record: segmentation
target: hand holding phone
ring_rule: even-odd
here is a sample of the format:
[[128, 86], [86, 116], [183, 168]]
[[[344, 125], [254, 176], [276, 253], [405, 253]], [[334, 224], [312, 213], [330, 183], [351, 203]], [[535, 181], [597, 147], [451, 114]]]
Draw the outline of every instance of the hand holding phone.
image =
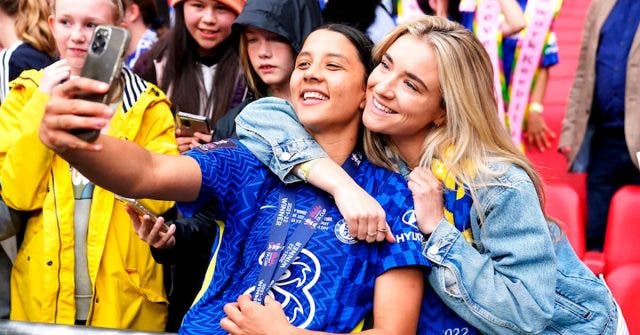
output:
[[[125, 197], [115, 194], [115, 199], [123, 203], [123, 204], [131, 206], [138, 215], [141, 216], [148, 215], [151, 221], [155, 222], [159, 218], [152, 211], [147, 208], [137, 200], [135, 199]], [[168, 227], [165, 223], [161, 229], [162, 232], [166, 232]]]
[[[130, 39], [130, 35], [127, 30], [119, 27], [102, 25], [95, 28], [93, 36], [88, 48], [87, 53], [80, 76], [104, 82], [110, 85], [109, 91], [105, 94], [94, 94], [79, 96], [79, 98], [91, 101], [104, 103], [108, 105], [117, 102], [122, 96], [122, 86], [117, 79], [119, 78], [125, 55]], [[75, 129], [70, 132], [88, 142], [94, 142], [99, 135], [100, 131], [93, 129]]]

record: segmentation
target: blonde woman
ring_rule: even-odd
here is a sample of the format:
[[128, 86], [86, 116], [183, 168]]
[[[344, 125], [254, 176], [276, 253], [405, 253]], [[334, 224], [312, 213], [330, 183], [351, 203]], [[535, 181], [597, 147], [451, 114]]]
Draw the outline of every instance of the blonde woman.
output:
[[[436, 294], [462, 318], [483, 333], [556, 333], [625, 334], [626, 327], [619, 309], [604, 283], [580, 262], [557, 225], [545, 216], [543, 191], [540, 179], [531, 165], [511, 141], [497, 115], [497, 107], [493, 92], [491, 65], [488, 56], [475, 36], [460, 25], [435, 17], [427, 17], [400, 26], [381, 41], [374, 51], [374, 59], [379, 63], [368, 79], [367, 102], [363, 115], [366, 151], [372, 162], [405, 173], [414, 198], [417, 223], [425, 237], [424, 255], [432, 265], [428, 280]], [[308, 152], [316, 152], [318, 148], [301, 127], [295, 127], [292, 115], [273, 115], [266, 121], [257, 114], [242, 113], [238, 119], [238, 134], [245, 144], [282, 177], [294, 178], [290, 172], [295, 171], [306, 180], [333, 194], [347, 221], [352, 234], [370, 242], [383, 239], [385, 230], [379, 208], [362, 197], [342, 171], [321, 155], [310, 158]], [[473, 201], [463, 202], [467, 196]]]

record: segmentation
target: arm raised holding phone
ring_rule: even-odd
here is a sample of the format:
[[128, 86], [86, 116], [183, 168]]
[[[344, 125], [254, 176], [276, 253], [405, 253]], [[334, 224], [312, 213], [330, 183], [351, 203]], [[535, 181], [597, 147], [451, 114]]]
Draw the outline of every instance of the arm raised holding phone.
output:
[[[109, 136], [101, 136], [93, 143], [87, 142], [71, 134], [70, 130], [79, 128], [99, 130], [108, 124], [113, 112], [109, 107], [104, 104], [78, 99], [78, 95], [104, 93], [109, 89], [106, 84], [86, 78], [74, 78], [56, 87], [53, 91], [41, 123], [40, 138], [44, 144], [55, 151], [89, 179], [121, 195], [134, 198], [149, 198], [188, 201], [196, 199], [201, 185], [201, 174], [198, 164], [191, 158], [184, 156], [171, 156], [151, 152], [134, 143]], [[131, 167], [131, 162], [135, 162], [135, 168]], [[70, 148], [83, 150], [68, 150]]]

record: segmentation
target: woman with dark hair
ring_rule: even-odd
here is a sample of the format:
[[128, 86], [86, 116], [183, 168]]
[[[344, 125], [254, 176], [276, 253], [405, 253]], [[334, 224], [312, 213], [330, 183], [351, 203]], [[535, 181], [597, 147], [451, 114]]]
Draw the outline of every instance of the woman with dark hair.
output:
[[[321, 23], [321, 13], [316, 0], [289, 0], [284, 8], [282, 0], [249, 1], [232, 26], [240, 35], [240, 57], [250, 91], [249, 96], [217, 122], [213, 138], [220, 139], [235, 137], [235, 118], [246, 106], [257, 98], [272, 96], [287, 100], [291, 99], [289, 81], [294, 68], [295, 58], [300, 49], [304, 38]], [[208, 209], [189, 218], [174, 220], [175, 234], [166, 234], [157, 229], [151, 229], [154, 223], [137, 225], [136, 230], [141, 238], [151, 246], [154, 259], [161, 264], [171, 266], [173, 283], [169, 298], [169, 318], [166, 331], [177, 331], [185, 314], [191, 305], [203, 281], [206, 270], [209, 263], [212, 246], [223, 222], [215, 211]], [[216, 243], [216, 248], [221, 244]]]
[[[244, 100], [247, 90], [241, 71], [236, 45], [237, 41], [231, 35], [231, 26], [245, 4], [245, 0], [172, 0], [175, 16], [174, 27], [137, 61], [134, 71], [146, 80], [157, 84], [166, 92], [172, 103], [172, 109], [174, 113], [179, 111], [206, 116], [209, 120], [211, 128], [215, 128], [216, 123], [232, 108]], [[178, 128], [176, 134], [180, 153], [189, 150], [192, 142], [207, 142], [211, 140], [211, 134], [196, 133], [192, 136], [183, 136]]]
[[[361, 115], [365, 102], [365, 80], [372, 67], [370, 40], [359, 31], [343, 25], [330, 25], [319, 28], [309, 35], [297, 57], [291, 80], [292, 104], [301, 122], [334, 161], [343, 166], [359, 185], [372, 193], [389, 215], [389, 224], [395, 232], [404, 234], [409, 238], [392, 244], [359, 244], [350, 236], [335, 204], [324, 192], [304, 183], [289, 187], [278, 180], [246, 147], [233, 140], [206, 144], [182, 156], [157, 155], [132, 144], [109, 136], [102, 136], [93, 144], [85, 143], [67, 132], [70, 128], [87, 127], [108, 115], [102, 105], [89, 103], [78, 107], [86, 117], [72, 115], [67, 107], [71, 101], [62, 93], [77, 88], [85, 92], [100, 92], [95, 82], [81, 78], [62, 84], [56, 92], [42, 123], [41, 134], [43, 141], [63, 155], [86, 175], [101, 185], [131, 197], [171, 198], [192, 202], [182, 204], [181, 209], [188, 214], [212, 205], [226, 218], [219, 251], [213, 255], [209, 279], [182, 324], [181, 334], [209, 334], [236, 333], [245, 313], [261, 306], [279, 306], [284, 314], [270, 321], [266, 334], [304, 333], [318, 331], [345, 333], [353, 330], [370, 310], [374, 311], [373, 332], [389, 334], [415, 334], [422, 291], [422, 258], [414, 257], [420, 246], [419, 234], [411, 219], [412, 204], [409, 191], [401, 176], [369, 163], [360, 150]], [[268, 114], [277, 110], [293, 110], [286, 100], [268, 97], [250, 104], [245, 109], [256, 109]], [[127, 163], [135, 161], [135, 169]], [[58, 122], [59, 117], [69, 122]]]

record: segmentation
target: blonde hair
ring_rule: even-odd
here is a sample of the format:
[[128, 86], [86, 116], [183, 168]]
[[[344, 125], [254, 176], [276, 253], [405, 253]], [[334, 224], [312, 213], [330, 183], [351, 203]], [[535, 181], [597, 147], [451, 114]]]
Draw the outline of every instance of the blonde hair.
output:
[[[125, 14], [126, 4], [125, 5], [125, 0], [109, 0], [112, 5], [113, 5], [114, 9], [114, 23], [117, 25], [121, 23], [124, 18]], [[55, 10], [56, 0], [49, 0], [50, 2], [51, 9], [51, 13], [55, 15]]]
[[48, 24], [47, 19], [49, 15], [49, 7], [46, 0], [19, 0], [19, 9], [15, 18], [15, 25], [16, 35], [23, 41], [38, 50], [52, 56], [57, 52], [56, 47], [55, 40]]
[[[386, 51], [400, 37], [407, 34], [419, 38], [433, 48], [437, 64], [443, 106], [446, 112], [446, 121], [444, 125], [431, 128], [424, 140], [420, 166], [430, 167], [433, 159], [440, 159], [446, 166], [449, 176], [470, 189], [477, 211], [481, 214], [475, 191], [491, 182], [491, 177], [506, 172], [490, 170], [492, 163], [502, 162], [513, 164], [523, 169], [531, 179], [538, 195], [541, 207], [544, 208], [544, 195], [541, 180], [528, 160], [514, 144], [499, 118], [494, 92], [492, 67], [486, 51], [474, 34], [458, 24], [439, 17], [426, 16], [417, 20], [400, 25], [385, 37], [374, 49], [374, 58], [378, 63]], [[398, 150], [387, 135], [365, 131], [365, 149], [372, 162], [390, 168], [395, 168], [394, 161], [399, 158]]]
[[243, 31], [240, 35], [239, 50], [240, 62], [243, 69], [247, 85], [252, 93], [254, 94], [256, 99], [264, 97], [267, 93], [267, 86], [258, 75], [253, 67], [248, 54], [247, 43], [246, 37]]

